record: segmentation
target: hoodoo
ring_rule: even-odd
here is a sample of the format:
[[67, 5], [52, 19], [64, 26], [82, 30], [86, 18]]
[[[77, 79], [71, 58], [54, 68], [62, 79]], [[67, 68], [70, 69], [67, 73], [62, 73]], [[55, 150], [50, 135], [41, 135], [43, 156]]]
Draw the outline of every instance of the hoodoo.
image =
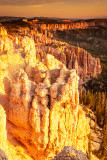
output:
[[68, 145], [73, 146], [79, 150], [86, 152], [88, 148], [88, 140], [87, 135], [89, 134], [90, 130], [88, 122], [85, 117], [84, 113], [79, 105], [78, 84], [78, 77], [75, 70], [53, 69], [55, 70], [44, 71], [45, 76], [37, 83], [34, 81], [29, 80], [29, 78], [26, 73], [22, 69], [20, 72], [13, 80], [11, 84], [10, 92], [8, 97], [9, 97], [8, 115], [7, 116], [9, 120], [15, 126], [10, 128], [13, 135], [15, 137], [24, 144], [35, 159], [38, 159], [53, 158], [53, 156], [61, 151], [63, 147]]

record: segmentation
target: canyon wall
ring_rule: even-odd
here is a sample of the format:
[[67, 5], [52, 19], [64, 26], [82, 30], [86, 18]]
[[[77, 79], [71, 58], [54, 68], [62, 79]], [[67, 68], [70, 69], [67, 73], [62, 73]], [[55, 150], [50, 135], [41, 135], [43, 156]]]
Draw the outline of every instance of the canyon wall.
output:
[[[43, 30], [39, 31], [42, 33], [38, 33], [37, 28], [32, 28], [32, 30], [29, 30], [29, 28], [20, 28], [20, 33], [28, 36], [16, 36], [12, 38], [13, 37], [8, 35], [6, 36], [1, 38], [0, 44], [0, 48], [1, 54], [11, 53], [15, 53], [20, 52], [24, 59], [25, 59], [26, 63], [34, 67], [36, 62], [37, 64], [37, 60], [43, 62], [47, 54], [50, 54], [54, 56], [57, 60], [62, 62], [68, 69], [76, 69], [78, 76], [79, 74], [80, 79], [86, 78], [90, 79], [90, 77], [96, 77], [100, 74], [101, 74], [102, 69], [101, 68], [100, 60], [97, 58], [92, 57], [90, 53], [89, 53], [85, 50], [79, 47], [72, 46], [60, 41], [58, 41], [52, 38], [52, 34], [46, 30], [45, 31]], [[6, 33], [4, 33], [4, 28], [1, 35], [6, 35]], [[36, 50], [35, 48], [36, 45]]]
[[36, 47], [37, 53], [39, 56], [40, 61], [43, 61], [47, 53], [53, 55], [56, 59], [60, 61], [69, 69], [76, 69], [77, 73], [81, 79], [87, 77], [97, 77], [101, 72], [102, 71], [100, 62], [99, 58], [95, 58], [91, 56], [92, 55], [83, 49], [78, 47], [70, 46], [72, 45], [66, 46], [66, 45], [63, 47], [59, 49], [60, 48], [52, 48], [52, 46], [43, 46], [41, 45]]
[[13, 124], [11, 127], [11, 132], [13, 135], [15, 137], [26, 146], [30, 153], [34, 158], [38, 160], [45, 159], [50, 159], [52, 158], [63, 149], [63, 147], [68, 145], [73, 146], [77, 149], [86, 152], [88, 149], [88, 140], [87, 136], [90, 131], [89, 124], [85, 117], [84, 113], [79, 105], [78, 82], [78, 77], [75, 70], [54, 69], [52, 70], [44, 71], [45, 76], [38, 83], [38, 84], [33, 81], [29, 80], [29, 78], [26, 73], [22, 69], [20, 72], [13, 80], [11, 84], [10, 92], [8, 96], [9, 100], [8, 113], [8, 117], [9, 121]]
[[36, 59], [39, 61], [43, 62], [48, 53], [54, 56], [57, 60], [62, 62], [66, 67], [66, 68], [71, 69], [76, 69], [77, 73], [81, 79], [86, 78], [90, 79], [92, 77], [96, 77], [100, 74], [101, 74], [102, 69], [101, 68], [100, 59], [98, 58], [92, 57], [90, 53], [83, 49], [82, 48], [70, 45], [64, 42], [58, 41], [55, 39], [53, 37], [52, 33], [51, 33], [46, 30], [41, 30], [40, 33], [36, 30], [38, 28], [33, 28], [31, 31], [27, 29], [21, 31], [23, 34], [26, 30], [26, 34], [32, 37], [32, 40], [33, 38], [35, 43], [36, 49]]
[[[72, 46], [62, 42], [54, 40], [54, 43], [55, 44], [51, 44], [53, 40], [49, 39], [45, 36], [40, 38], [41, 35], [35, 35], [35, 37], [30, 38], [31, 32], [26, 36], [17, 36], [9, 35], [3, 31], [0, 39], [0, 43], [2, 47], [0, 54], [0, 71], [1, 77], [0, 90], [3, 89], [8, 101], [8, 104], [6, 108], [7, 114], [7, 118], [9, 122], [9, 130], [13, 137], [14, 137], [20, 142], [25, 145], [30, 154], [34, 159], [41, 160], [47, 160], [51, 159], [56, 155], [66, 146], [71, 146], [86, 153], [88, 149], [88, 135], [90, 131], [89, 123], [85, 116], [84, 112], [79, 104], [78, 81], [83, 78], [87, 76], [96, 76], [101, 73], [101, 67], [99, 59], [94, 58], [88, 53], [84, 49]], [[57, 45], [58, 43], [61, 48], [55, 48], [54, 45]], [[47, 40], [50, 40], [50, 47], [47, 45]], [[8, 42], [11, 47], [7, 47]], [[26, 30], [26, 34], [27, 34], [29, 30]], [[32, 35], [35, 33], [32, 31]]]
[[62, 30], [77, 29], [85, 29], [91, 27], [97, 27], [101, 26], [103, 27], [107, 27], [107, 20], [105, 19], [100, 20], [100, 19], [98, 20], [82, 21], [83, 20], [79, 21], [75, 21], [65, 20], [61, 20], [54, 22], [49, 23], [49, 21], [48, 21], [44, 23], [44, 21], [40, 22], [39, 20], [34, 20], [28, 21], [26, 19], [26, 23], [27, 22], [31, 25], [33, 26], [37, 26], [44, 30], [51, 30], [55, 31], [58, 30]]
[[7, 138], [6, 124], [6, 115], [4, 110], [2, 106], [0, 104], [0, 149], [4, 151], [8, 157], [8, 151]]

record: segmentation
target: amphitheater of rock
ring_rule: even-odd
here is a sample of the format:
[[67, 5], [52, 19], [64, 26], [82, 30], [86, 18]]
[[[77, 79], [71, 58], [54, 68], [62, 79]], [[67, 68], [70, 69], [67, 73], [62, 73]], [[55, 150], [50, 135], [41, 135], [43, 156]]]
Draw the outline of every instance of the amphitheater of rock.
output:
[[[1, 91], [6, 94], [8, 104], [6, 108], [6, 114], [7, 118], [10, 122], [10, 131], [13, 136], [19, 141], [24, 144], [32, 157], [37, 160], [47, 160], [52, 159], [56, 155], [66, 146], [71, 146], [86, 153], [88, 149], [88, 135], [90, 131], [89, 123], [85, 116], [84, 112], [79, 104], [79, 100], [78, 85], [80, 69], [82, 66], [83, 75], [91, 73], [99, 74], [101, 72], [101, 68], [99, 60], [91, 57], [91, 55], [87, 53], [83, 50], [79, 48], [65, 48], [64, 54], [65, 58], [65, 63], [63, 57], [55, 58], [54, 54], [48, 53], [39, 61], [37, 58], [35, 44], [33, 39], [26, 37], [14, 37], [10, 39], [9, 35], [5, 32], [3, 30], [0, 39], [0, 64], [2, 64], [0, 68], [1, 79], [0, 90]], [[3, 123], [0, 127], [3, 128], [0, 135], [4, 135], [3, 142], [0, 146], [1, 149], [5, 151], [8, 156], [8, 148], [6, 148], [6, 118], [2, 106], [0, 106], [0, 118]], [[4, 118], [1, 116], [3, 111]], [[70, 49], [73, 52], [69, 52]]]

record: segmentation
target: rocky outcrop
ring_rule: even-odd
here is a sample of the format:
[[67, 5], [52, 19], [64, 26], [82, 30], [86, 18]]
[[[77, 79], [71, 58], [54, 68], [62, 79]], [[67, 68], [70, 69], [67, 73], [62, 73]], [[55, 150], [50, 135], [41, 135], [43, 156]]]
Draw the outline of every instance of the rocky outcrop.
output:
[[23, 50], [24, 55], [26, 63], [32, 66], [34, 66], [36, 62], [36, 52], [34, 40], [33, 40], [30, 38], [26, 36], [21, 40], [21, 43]]
[[[27, 154], [29, 153], [26, 153], [23, 147], [20, 143], [20, 142], [16, 140], [16, 138], [11, 135], [10, 131], [11, 129], [9, 125], [10, 122], [8, 121], [6, 121], [6, 114], [2, 106], [0, 105], [0, 160], [15, 160], [13, 159], [18, 160], [32, 160], [32, 158], [30, 158]], [[3, 101], [5, 101], [7, 100], [0, 95], [0, 103]], [[3, 102], [5, 103], [7, 102]]]
[[0, 54], [13, 53], [13, 42], [7, 37], [3, 37], [1, 38], [0, 36]]
[[[3, 93], [7, 94], [9, 104], [6, 109], [7, 109], [7, 117], [9, 121], [9, 130], [15, 138], [26, 146], [29, 152], [35, 159], [40, 160], [47, 160], [51, 159], [56, 155], [66, 146], [72, 146], [81, 151], [86, 152], [88, 149], [88, 135], [90, 131], [89, 123], [85, 116], [84, 112], [79, 104], [78, 83], [79, 77], [82, 79], [86, 77], [96, 76], [101, 73], [101, 69], [100, 60], [92, 57], [90, 53], [87, 53], [84, 49], [77, 47], [72, 46], [62, 42], [49, 38], [52, 36], [50, 32], [46, 31], [42, 36], [42, 30], [40, 35], [36, 35], [36, 29], [29, 31], [28, 27], [26, 29], [20, 28], [20, 29], [24, 35], [28, 35], [30, 37], [14, 36], [8, 36], [5, 33], [0, 36], [0, 40], [1, 52], [2, 56], [0, 56], [0, 73], [1, 77], [0, 90], [2, 87]], [[50, 33], [49, 37], [46, 36]], [[5, 137], [7, 135], [3, 133]], [[2, 125], [5, 123], [3, 121]], [[33, 35], [35, 32], [35, 36]]]
[[11, 39], [9, 38], [8, 37], [7, 31], [4, 27], [0, 26], [0, 54], [13, 53], [13, 43]]
[[7, 36], [7, 32], [5, 28], [0, 25], [0, 36]]
[[61, 69], [62, 68], [65, 70], [67, 70], [66, 66], [64, 64], [58, 60], [53, 56], [49, 54], [48, 53], [45, 57], [44, 61], [43, 62], [47, 67], [49, 70], [57, 69]]
[[[7, 35], [1, 36], [0, 41], [0, 50], [1, 54], [7, 53], [12, 54], [10, 53], [15, 53], [20, 52], [20, 53], [25, 60], [26, 64], [30, 66], [26, 68], [30, 69], [30, 73], [32, 69], [31, 67], [35, 67], [35, 64], [39, 61], [43, 62], [46, 66], [46, 61], [48, 61], [49, 65], [48, 64], [47, 68], [54, 69], [50, 67], [55, 63], [59, 65], [59, 61], [65, 65], [67, 69], [76, 69], [77, 73], [81, 79], [86, 78], [90, 79], [90, 77], [96, 77], [100, 74], [102, 69], [101, 68], [100, 60], [97, 58], [92, 57], [90, 53], [81, 48], [72, 46], [67, 44], [60, 41], [58, 41], [52, 38], [48, 37], [48, 33], [47, 30], [45, 35], [44, 30], [41, 31], [41, 33], [38, 33], [33, 27], [33, 30], [29, 30], [28, 28], [22, 30], [23, 32], [26, 31], [29, 36], [20, 37]], [[52, 56], [54, 56], [54, 58], [52, 61]], [[25, 32], [24, 35], [26, 35]], [[35, 47], [36, 44], [36, 49]], [[31, 39], [30, 37], [31, 35]]]
[[100, 60], [97, 58], [92, 57], [90, 53], [86, 53], [88, 52], [83, 49], [78, 47], [71, 47], [71, 51], [72, 53], [70, 58], [68, 55], [69, 55], [69, 51], [68, 54], [65, 50], [66, 55], [67, 55], [67, 59], [71, 59], [70, 60], [70, 61], [68, 60], [68, 68], [70, 68], [72, 66], [76, 69], [78, 74], [80, 77], [81, 78], [88, 76], [91, 77], [93, 76], [94, 77], [98, 76], [101, 72], [101, 69]]
[[47, 22], [45, 23], [43, 20], [42, 22], [38, 21], [30, 20], [32, 21], [26, 21], [29, 23], [33, 26], [37, 26], [35, 27], [39, 26], [41, 28], [39, 29], [46, 30], [53, 30], [51, 31], [62, 30], [77, 29], [84, 29], [92, 27], [99, 27], [97, 26], [107, 27], [107, 20], [105, 19], [98, 19], [94, 20], [85, 21], [85, 20], [78, 21], [62, 20], [56, 21], [56, 24], [55, 22], [51, 23]]
[[78, 151], [74, 148], [69, 146], [67, 146], [65, 147], [64, 148], [53, 160], [88, 160], [86, 156], [86, 154], [82, 153], [84, 152]]
[[1, 150], [3, 150], [6, 154], [7, 156], [8, 154], [8, 150], [7, 141], [7, 137], [6, 124], [6, 115], [4, 110], [2, 106], [0, 105], [0, 155], [1, 157], [0, 158], [3, 157], [4, 154]]
[[11, 132], [13, 135], [15, 137], [25, 145], [33, 157], [38, 160], [44, 159], [51, 159], [58, 153], [67, 145], [73, 146], [77, 149], [85, 152], [88, 148], [88, 140], [87, 136], [90, 131], [88, 122], [85, 117], [84, 113], [79, 105], [78, 88], [78, 77], [75, 70], [66, 70], [58, 68], [59, 69], [48, 70], [44, 71], [44, 76], [42, 80], [38, 78], [38, 83], [30, 80], [26, 73], [22, 69], [20, 72], [13, 80], [11, 86], [11, 90], [9, 95], [8, 118], [11, 123], [15, 126], [11, 128]]
[[[102, 73], [100, 72], [102, 71], [100, 62], [99, 58], [95, 58], [91, 56], [92, 55], [83, 49], [78, 47], [70, 46], [72, 45], [66, 46], [66, 44], [63, 48], [62, 46], [62, 50], [58, 48], [56, 49], [53, 48], [49, 46], [41, 46], [42, 50], [43, 51], [39, 50], [40, 46], [37, 47], [37, 54], [39, 54], [41, 58], [40, 60], [44, 62], [45, 57], [47, 57], [47, 54], [43, 54], [43, 56], [42, 57], [42, 53], [45, 52], [52, 55], [48, 56], [50, 60], [50, 66], [54, 64], [56, 62], [52, 62], [52, 58], [51, 57], [53, 56], [59, 61], [63, 63], [66, 67], [66, 68], [70, 69], [74, 69], [78, 72], [77, 73], [81, 79], [88, 77], [95, 77]], [[45, 63], [46, 65], [46, 62]]]

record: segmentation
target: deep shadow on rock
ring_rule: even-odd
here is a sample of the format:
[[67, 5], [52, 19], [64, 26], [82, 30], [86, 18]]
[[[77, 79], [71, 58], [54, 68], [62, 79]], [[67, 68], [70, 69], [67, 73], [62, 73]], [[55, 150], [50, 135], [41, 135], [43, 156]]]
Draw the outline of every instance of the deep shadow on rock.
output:
[[0, 149], [0, 160], [8, 160], [8, 159], [4, 151]]
[[62, 153], [61, 151], [57, 156], [55, 156], [53, 160], [88, 160], [86, 156], [86, 154], [81, 151], [78, 151], [74, 148], [69, 146], [65, 146], [63, 150], [62, 149]]

